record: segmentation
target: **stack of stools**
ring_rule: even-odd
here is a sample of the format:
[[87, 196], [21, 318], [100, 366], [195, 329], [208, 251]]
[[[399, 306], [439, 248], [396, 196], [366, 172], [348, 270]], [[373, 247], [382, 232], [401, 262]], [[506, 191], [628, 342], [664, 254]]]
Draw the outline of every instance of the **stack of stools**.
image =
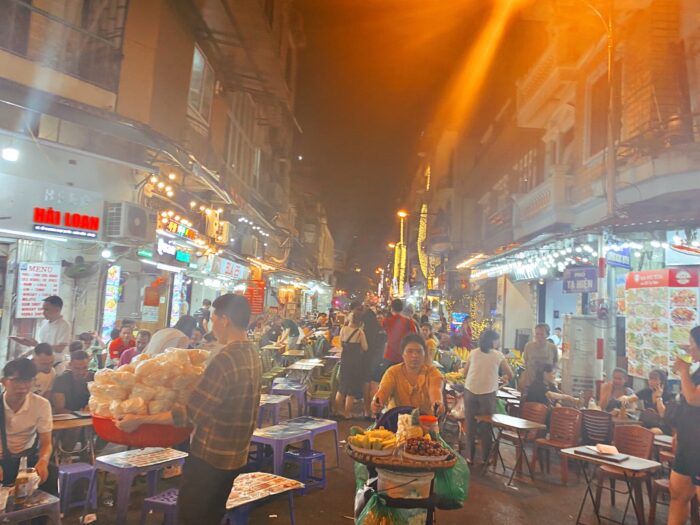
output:
[[[60, 464], [58, 468], [59, 473], [60, 501], [61, 512], [65, 514], [71, 509], [77, 507], [89, 508], [96, 511], [97, 507], [96, 472], [94, 466], [87, 463]], [[83, 499], [72, 500], [74, 489], [77, 483], [83, 480], [87, 481], [87, 490]]]
[[[299, 465], [299, 477], [295, 478], [306, 486], [300, 490], [301, 494], [305, 494], [308, 489], [315, 488], [325, 488], [326, 484], [326, 477], [325, 454], [311, 449], [303, 449], [290, 448], [284, 455], [285, 460], [295, 463]], [[320, 462], [321, 476], [314, 475], [314, 462]]]
[[143, 504], [140, 525], [145, 525], [148, 514], [152, 511], [157, 512], [163, 512], [164, 516], [163, 525], [177, 525], [177, 507], [178, 489], [172, 488], [161, 493], [151, 497], [145, 498]]

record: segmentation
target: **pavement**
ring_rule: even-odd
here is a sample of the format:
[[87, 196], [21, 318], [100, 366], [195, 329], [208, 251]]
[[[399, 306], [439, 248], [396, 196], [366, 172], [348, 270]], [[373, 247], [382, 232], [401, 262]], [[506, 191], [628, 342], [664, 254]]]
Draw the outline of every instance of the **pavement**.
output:
[[[505, 486], [507, 479], [490, 472], [483, 475], [478, 467], [472, 471], [469, 496], [463, 509], [448, 511], [438, 510], [436, 524], [443, 525], [481, 524], [485, 525], [518, 524], [557, 525], [574, 522], [585, 488], [584, 479], [571, 467], [568, 486], [562, 486], [559, 479], [558, 463], [553, 454], [550, 475], [536, 473], [534, 484], [528, 477], [516, 478], [516, 489]], [[341, 449], [341, 466], [336, 468], [333, 433], [323, 433], [316, 438], [315, 449], [325, 452], [327, 465], [327, 487], [323, 490], [313, 490], [302, 496], [294, 496], [296, 525], [353, 525], [353, 510], [355, 491], [353, 463]], [[278, 496], [252, 511], [249, 524], [286, 525], [290, 523], [286, 496]], [[139, 524], [141, 503], [145, 494], [145, 481], [137, 480], [133, 489], [127, 524]], [[621, 519], [625, 498], [619, 495], [616, 508], [610, 508], [609, 495], [603, 492], [602, 514]], [[97, 513], [97, 525], [115, 525], [114, 508], [101, 505]], [[367, 424], [356, 420], [340, 422], [340, 435], [343, 440], [352, 424]], [[68, 525], [79, 524], [80, 511], [72, 511], [62, 522]], [[589, 502], [582, 517], [583, 522], [592, 524], [596, 521]], [[667, 506], [659, 505], [657, 512], [657, 523], [667, 523]], [[178, 478], [159, 481], [159, 490], [178, 485]], [[506, 465], [513, 465], [512, 447], [503, 446]], [[151, 514], [148, 518], [146, 525], [162, 524], [162, 515]], [[628, 513], [626, 523], [635, 523], [633, 514]], [[644, 511], [648, 514], [648, 501]]]

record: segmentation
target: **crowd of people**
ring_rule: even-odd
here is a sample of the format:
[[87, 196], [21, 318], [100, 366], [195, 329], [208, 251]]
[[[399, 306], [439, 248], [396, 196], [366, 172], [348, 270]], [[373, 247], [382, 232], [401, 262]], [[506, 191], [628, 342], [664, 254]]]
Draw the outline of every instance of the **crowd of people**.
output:
[[[146, 423], [193, 427], [189, 455], [184, 469], [179, 503], [183, 523], [217, 522], [234, 479], [246, 464], [248, 447], [257, 416], [261, 383], [261, 362], [256, 346], [276, 345], [297, 349], [316, 333], [314, 354], [323, 356], [334, 344], [342, 348], [334, 413], [338, 419], [357, 418], [355, 403], [361, 401], [362, 417], [372, 419], [387, 407], [410, 406], [428, 414], [445, 415], [444, 373], [462, 371], [465, 435], [463, 452], [469, 463], [475, 460], [476, 436], [480, 437], [482, 461], [486, 459], [491, 443], [491, 431], [476, 425], [476, 416], [496, 413], [498, 388], [507, 383], [518, 387], [525, 401], [549, 406], [598, 407], [619, 417], [635, 412], [642, 424], [657, 433], [676, 433], [676, 459], [671, 479], [671, 505], [669, 523], [684, 523], [692, 497], [700, 491], [700, 450], [696, 444], [700, 438], [700, 370], [692, 373], [689, 362], [679, 359], [674, 366], [681, 381], [681, 396], [673, 395], [664, 370], [652, 370], [646, 387], [633, 391], [626, 370], [617, 368], [590, 401], [562, 392], [558, 385], [561, 334], [551, 333], [547, 324], [538, 324], [522, 353], [523, 369], [513, 371], [503, 351], [499, 334], [487, 328], [473, 345], [469, 319], [452, 331], [444, 317], [435, 318], [428, 308], [418, 315], [396, 298], [387, 311], [353, 301], [346, 312], [326, 311], [301, 320], [272, 313], [252, 319], [246, 298], [226, 293], [212, 303], [206, 300], [192, 316], [184, 315], [172, 326], [154, 332], [137, 328], [135, 321], [123, 319], [105, 343], [96, 332], [84, 332], [73, 338], [68, 324], [61, 315], [62, 300], [54, 295], [44, 300], [44, 321], [37, 332], [37, 339], [13, 337], [14, 342], [31, 348], [26, 354], [7, 363], [3, 371], [4, 401], [0, 406], [3, 454], [0, 464], [3, 484], [13, 480], [20, 456], [26, 456], [41, 478], [44, 490], [56, 493], [55, 467], [50, 464], [52, 415], [86, 410], [90, 394], [87, 385], [99, 368], [129, 365], [138, 354], [157, 355], [169, 347], [210, 349], [209, 365], [187, 402], [161, 414], [144, 416], [126, 415], [116, 423], [122, 430], [131, 431]], [[693, 361], [700, 361], [700, 327], [693, 328], [687, 351]], [[86, 437], [78, 431], [61, 434], [61, 449], [70, 451]], [[465, 360], [453, 350], [456, 346], [471, 349]]]

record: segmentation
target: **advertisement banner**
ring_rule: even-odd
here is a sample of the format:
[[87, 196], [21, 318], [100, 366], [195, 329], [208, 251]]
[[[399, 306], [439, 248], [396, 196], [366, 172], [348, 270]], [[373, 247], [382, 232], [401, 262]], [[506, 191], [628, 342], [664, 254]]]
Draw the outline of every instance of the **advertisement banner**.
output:
[[59, 295], [61, 268], [61, 263], [42, 263], [20, 262], [19, 267], [16, 309], [16, 318], [32, 318], [36, 319], [43, 318], [42, 304], [45, 298], [52, 295]]
[[625, 297], [627, 318], [626, 327], [626, 350], [628, 361], [628, 369], [631, 375], [639, 377], [646, 377], [651, 369], [660, 368], [668, 371], [673, 378], [671, 367], [676, 358], [685, 354], [683, 346], [688, 344], [690, 331], [698, 322], [698, 286], [699, 278], [697, 270], [684, 268], [667, 269], [632, 272], [627, 276]]
[[582, 268], [570, 268], [565, 270], [563, 274], [563, 291], [566, 293], [592, 293], [597, 292], [598, 276], [598, 269], [594, 267], [584, 267]]
[[238, 280], [247, 280], [249, 276], [250, 272], [249, 268], [242, 264], [220, 257], [218, 257], [218, 273], [232, 278]]
[[249, 301], [252, 315], [259, 315], [264, 312], [265, 294], [265, 280], [252, 280], [248, 282], [246, 291], [244, 295]]
[[104, 306], [104, 310], [101, 334], [104, 341], [109, 341], [111, 330], [116, 326], [118, 303], [120, 299], [120, 289], [121, 267], [117, 265], [113, 265], [109, 267], [105, 284]]

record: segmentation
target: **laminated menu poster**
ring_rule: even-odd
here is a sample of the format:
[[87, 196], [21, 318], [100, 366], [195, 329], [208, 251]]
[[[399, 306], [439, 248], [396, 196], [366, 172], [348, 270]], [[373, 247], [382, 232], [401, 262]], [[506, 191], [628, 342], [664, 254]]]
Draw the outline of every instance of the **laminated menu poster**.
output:
[[278, 494], [292, 490], [303, 488], [303, 484], [295, 480], [271, 474], [260, 472], [253, 472], [239, 475], [234, 482], [234, 486], [230, 494], [225, 508], [230, 509], [256, 501], [260, 500], [273, 495]]
[[627, 277], [625, 298], [627, 314], [626, 331], [626, 344], [629, 374], [639, 377], [647, 377], [652, 368], [660, 368], [669, 372], [669, 377], [675, 377], [671, 368], [676, 358], [685, 353], [681, 346], [688, 344], [690, 330], [698, 324], [698, 291], [699, 279], [697, 270], [688, 268], [667, 268], [667, 269], [630, 272]]
[[43, 263], [19, 262], [16, 310], [16, 318], [43, 318], [42, 306], [44, 298], [54, 295], [59, 295], [61, 270], [61, 263]]

